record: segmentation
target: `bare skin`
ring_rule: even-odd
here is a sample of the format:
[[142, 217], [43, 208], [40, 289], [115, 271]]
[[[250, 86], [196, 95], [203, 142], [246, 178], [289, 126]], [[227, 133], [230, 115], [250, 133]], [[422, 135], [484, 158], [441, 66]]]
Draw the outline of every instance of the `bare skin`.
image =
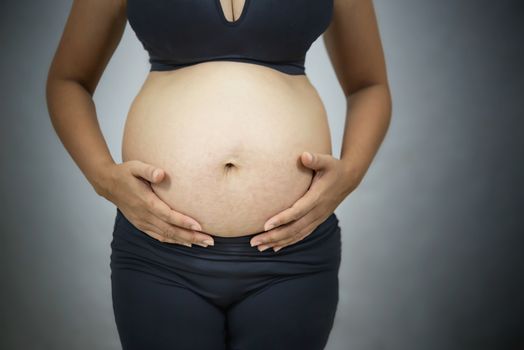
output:
[[316, 182], [318, 186], [312, 185], [308, 193], [287, 209], [269, 219], [266, 224], [272, 223], [277, 227], [253, 238], [251, 243], [261, 250], [272, 248], [276, 251], [305, 237], [336, 208], [345, 197], [355, 190], [362, 180], [378, 150], [387, 132], [391, 119], [392, 103], [387, 76], [386, 66], [375, 11], [371, 0], [334, 0], [334, 15], [331, 23], [322, 36], [330, 59], [347, 101], [346, 118], [340, 161], [343, 163], [345, 183], [339, 185], [337, 173], [339, 173], [337, 162], [333, 159], [320, 155], [315, 162], [309, 163], [314, 168], [319, 168], [314, 180], [324, 178]]
[[318, 95], [304, 75], [291, 76], [261, 65], [219, 61], [202, 63], [169, 72], [151, 72], [134, 100], [127, 117], [122, 147], [122, 161], [137, 159], [162, 168], [166, 175], [163, 183], [151, 185], [155, 194], [171, 208], [190, 216], [201, 224], [202, 232], [211, 233], [215, 236], [232, 237], [262, 232], [265, 221], [271, 216], [288, 207], [306, 192], [311, 183], [313, 172], [303, 167], [297, 161], [303, 149], [331, 155], [331, 138], [324, 107]]
[[[385, 134], [390, 119], [391, 105], [384, 60], [371, 0], [334, 0], [333, 22], [324, 34], [324, 41], [348, 104], [341, 160], [332, 157], [330, 136], [324, 106], [306, 76], [291, 76], [263, 66], [233, 62], [208, 62], [169, 72], [151, 72], [130, 109], [126, 123], [121, 164], [114, 163], [99, 127], [92, 98], [99, 80], [120, 40], [126, 24], [126, 0], [84, 1], [76, 0], [73, 6], [48, 74], [47, 89], [48, 108], [55, 130], [69, 153], [98, 194], [113, 202], [135, 226], [158, 240], [169, 243], [206, 246], [213, 243], [213, 235], [236, 236], [262, 232], [270, 221], [276, 222], [276, 227], [254, 237], [252, 241], [260, 240], [260, 250], [272, 247], [276, 250], [296, 242], [311, 233], [361, 181]], [[242, 12], [243, 0], [231, 2], [221, 0], [226, 20], [238, 19]], [[196, 94], [186, 87], [192, 85], [209, 87]], [[239, 120], [244, 120], [247, 127], [235, 134]], [[315, 156], [309, 161], [304, 150]], [[250, 85], [237, 84], [249, 80]]]

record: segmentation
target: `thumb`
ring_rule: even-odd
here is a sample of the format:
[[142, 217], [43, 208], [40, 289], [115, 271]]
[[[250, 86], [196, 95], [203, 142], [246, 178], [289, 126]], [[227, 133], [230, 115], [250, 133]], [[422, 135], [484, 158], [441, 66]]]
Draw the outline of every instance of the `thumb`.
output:
[[327, 154], [315, 153], [307, 152], [303, 152], [301, 156], [302, 163], [307, 167], [314, 170], [320, 170], [329, 166], [329, 163], [331, 159], [331, 156]]
[[152, 183], [157, 183], [161, 181], [164, 177], [165, 173], [162, 169], [152, 165], [145, 163], [141, 161], [136, 160], [132, 162], [131, 171], [135, 175], [139, 176], [148, 181]]

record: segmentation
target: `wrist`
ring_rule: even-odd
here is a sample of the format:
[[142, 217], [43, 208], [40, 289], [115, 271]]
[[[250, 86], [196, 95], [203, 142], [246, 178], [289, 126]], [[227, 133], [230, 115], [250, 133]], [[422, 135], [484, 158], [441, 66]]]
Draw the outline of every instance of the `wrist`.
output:
[[343, 166], [342, 165], [343, 171], [343, 176], [346, 181], [346, 185], [345, 192], [349, 193], [356, 189], [362, 180], [365, 171], [363, 167], [358, 165], [354, 161], [350, 161], [346, 159], [341, 159]]
[[116, 163], [112, 161], [103, 163], [102, 163], [96, 167], [96, 172], [92, 179], [91, 183], [96, 193], [102, 197], [107, 198], [113, 186], [113, 181], [114, 177], [113, 175], [114, 167]]

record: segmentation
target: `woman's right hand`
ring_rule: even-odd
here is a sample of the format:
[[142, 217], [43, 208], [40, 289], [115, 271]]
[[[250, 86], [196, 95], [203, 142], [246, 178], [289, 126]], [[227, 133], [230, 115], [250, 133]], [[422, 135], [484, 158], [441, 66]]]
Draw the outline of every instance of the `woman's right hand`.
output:
[[162, 169], [138, 160], [131, 160], [121, 163], [111, 165], [108, 171], [108, 180], [104, 193], [104, 197], [116, 205], [129, 221], [137, 228], [159, 241], [179, 244], [191, 247], [191, 243], [206, 247], [214, 244], [212, 236], [199, 232], [201, 225], [194, 219], [172, 209], [158, 197], [151, 187], [150, 183], [158, 183], [163, 180], [165, 174]]

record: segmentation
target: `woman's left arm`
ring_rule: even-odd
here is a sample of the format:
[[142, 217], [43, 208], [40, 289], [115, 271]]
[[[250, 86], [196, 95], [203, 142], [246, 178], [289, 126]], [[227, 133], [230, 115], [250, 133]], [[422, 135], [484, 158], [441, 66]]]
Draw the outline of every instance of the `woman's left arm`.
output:
[[385, 61], [378, 26], [372, 0], [334, 0], [334, 19], [324, 34], [323, 39], [329, 56], [346, 99], [346, 120], [342, 146], [341, 157], [351, 178], [350, 182], [356, 187], [363, 178], [384, 138], [390, 122], [392, 106], [391, 96], [388, 84]]
[[308, 235], [333, 212], [336, 208], [360, 183], [377, 152], [385, 136], [390, 123], [392, 106], [384, 56], [376, 17], [372, 0], [334, 0], [333, 19], [323, 35], [325, 46], [339, 82], [346, 98], [346, 119], [340, 160], [326, 154], [313, 154], [313, 160], [305, 153], [300, 157], [305, 166], [314, 170], [316, 174], [308, 191], [290, 207], [270, 218], [264, 228], [266, 232], [253, 237], [251, 241], [252, 246], [258, 245], [260, 252], [271, 247], [276, 251], [285, 246], [293, 244]]

